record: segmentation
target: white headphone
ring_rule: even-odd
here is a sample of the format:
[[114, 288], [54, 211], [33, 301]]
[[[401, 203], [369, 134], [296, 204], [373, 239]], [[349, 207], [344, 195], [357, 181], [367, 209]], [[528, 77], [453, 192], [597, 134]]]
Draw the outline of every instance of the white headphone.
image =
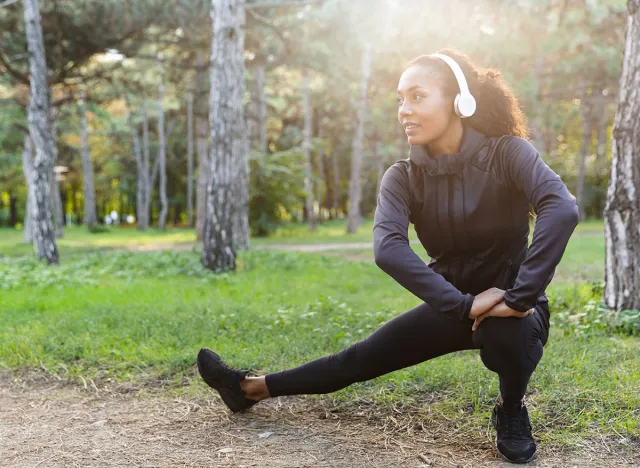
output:
[[459, 65], [449, 56], [441, 54], [432, 54], [431, 56], [442, 59], [452, 70], [458, 83], [460, 93], [455, 97], [454, 104], [454, 110], [460, 118], [466, 118], [470, 117], [475, 113], [476, 107], [476, 101], [470, 92], [464, 75]]

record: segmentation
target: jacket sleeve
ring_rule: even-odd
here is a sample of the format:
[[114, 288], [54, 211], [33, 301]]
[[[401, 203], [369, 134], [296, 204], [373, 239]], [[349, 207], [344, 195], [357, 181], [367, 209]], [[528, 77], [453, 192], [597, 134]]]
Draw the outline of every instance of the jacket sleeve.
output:
[[467, 319], [475, 296], [463, 294], [443, 277], [432, 269], [411, 249], [408, 237], [408, 232], [410, 209], [410, 191], [407, 170], [397, 163], [387, 170], [382, 179], [374, 219], [373, 233], [375, 262], [385, 272], [406, 289], [438, 311], [456, 315], [462, 320]]
[[507, 178], [511, 184], [524, 193], [536, 212], [536, 220], [531, 244], [526, 257], [521, 265], [513, 288], [506, 291], [504, 298], [506, 305], [517, 311], [524, 312], [534, 307], [553, 277], [555, 270], [563, 255], [569, 239], [579, 221], [578, 210], [575, 197], [571, 195], [559, 176], [544, 162], [533, 145], [521, 138], [509, 139], [502, 152], [503, 164]]

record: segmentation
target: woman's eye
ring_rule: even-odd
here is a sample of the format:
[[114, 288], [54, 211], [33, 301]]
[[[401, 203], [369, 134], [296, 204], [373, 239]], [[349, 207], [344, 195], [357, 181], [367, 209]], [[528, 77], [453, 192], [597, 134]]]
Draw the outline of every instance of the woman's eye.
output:
[[424, 96], [422, 94], [418, 93], [414, 93], [413, 98], [416, 99], [423, 98]]
[[401, 97], [397, 97], [397, 98], [396, 100], [398, 104], [402, 104], [402, 99]]

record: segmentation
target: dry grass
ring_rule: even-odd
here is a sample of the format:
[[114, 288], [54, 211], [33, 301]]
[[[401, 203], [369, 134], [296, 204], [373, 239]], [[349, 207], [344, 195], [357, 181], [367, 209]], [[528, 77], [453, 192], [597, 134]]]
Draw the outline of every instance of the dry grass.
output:
[[[3, 467], [150, 466], [281, 467], [452, 467], [508, 466], [497, 460], [492, 442], [457, 433], [452, 426], [425, 426], [424, 417], [417, 417], [420, 408], [397, 407], [390, 413], [365, 403], [341, 409], [333, 405], [328, 398], [320, 401], [293, 397], [279, 398], [264, 402], [243, 414], [232, 415], [219, 403], [219, 399], [204, 386], [195, 397], [173, 396], [161, 388], [134, 388], [129, 385], [88, 384], [86, 388], [38, 375], [14, 377], [5, 374], [0, 380], [0, 459]], [[538, 466], [551, 467], [639, 466], [640, 460], [610, 453], [605, 458], [599, 442], [580, 454], [556, 453], [540, 446]]]

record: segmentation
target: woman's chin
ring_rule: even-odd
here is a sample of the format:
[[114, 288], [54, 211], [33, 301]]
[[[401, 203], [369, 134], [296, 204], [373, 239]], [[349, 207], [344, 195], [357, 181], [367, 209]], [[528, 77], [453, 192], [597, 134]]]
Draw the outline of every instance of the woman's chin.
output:
[[427, 139], [418, 135], [409, 135], [407, 136], [408, 140], [408, 144], [411, 146], [418, 146], [426, 144], [429, 140]]

